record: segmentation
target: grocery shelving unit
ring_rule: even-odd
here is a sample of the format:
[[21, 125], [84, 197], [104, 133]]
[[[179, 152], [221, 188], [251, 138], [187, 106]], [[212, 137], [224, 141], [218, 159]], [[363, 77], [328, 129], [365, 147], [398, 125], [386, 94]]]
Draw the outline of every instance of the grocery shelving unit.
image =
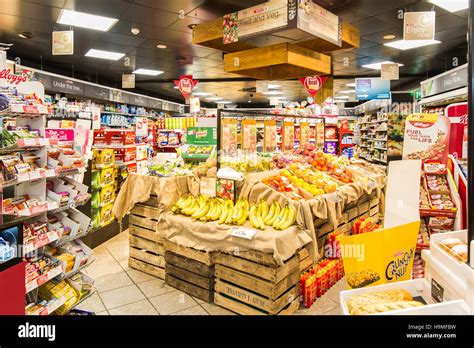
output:
[[359, 157], [371, 162], [387, 165], [387, 150], [388, 118], [383, 114], [380, 115], [376, 114], [369, 114], [359, 119], [356, 125], [358, 129], [357, 152]]

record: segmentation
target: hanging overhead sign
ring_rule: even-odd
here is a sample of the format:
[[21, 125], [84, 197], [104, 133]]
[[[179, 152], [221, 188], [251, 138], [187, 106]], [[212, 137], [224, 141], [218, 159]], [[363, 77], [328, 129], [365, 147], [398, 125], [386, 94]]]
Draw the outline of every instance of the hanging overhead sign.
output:
[[182, 75], [184, 76], [180, 76], [179, 80], [175, 80], [174, 82], [182, 94], [185, 99], [187, 99], [190, 95], [198, 83], [198, 80], [193, 80], [192, 75]]
[[315, 75], [313, 76], [309, 76], [304, 78], [300, 78], [299, 80], [304, 86], [308, 92], [308, 94], [309, 92], [313, 98], [319, 90], [320, 90], [327, 79], [327, 77], [325, 76], [321, 76]]
[[191, 97], [190, 99], [189, 97], [190, 105], [190, 113], [198, 113], [201, 111], [200, 100], [198, 97]]
[[390, 63], [388, 64], [382, 64], [381, 67], [381, 79], [384, 80], [398, 80], [399, 78], [399, 65], [396, 63]]
[[467, 64], [449, 71], [422, 82], [421, 83], [421, 97], [427, 97], [431, 96], [452, 90], [464, 87], [468, 85], [468, 73]]
[[74, 31], [52, 31], [52, 55], [74, 55]]
[[356, 99], [359, 100], [387, 99], [390, 99], [390, 80], [383, 80], [380, 78], [355, 78], [356, 88]]
[[429, 11], [427, 12], [404, 12], [404, 40], [434, 40], [435, 36], [435, 25], [436, 11]]
[[238, 28], [237, 32], [239, 38], [251, 37], [275, 30], [281, 28], [285, 28], [288, 23], [288, 8], [287, 1], [278, 0], [274, 0], [239, 11], [237, 17], [237, 24]]
[[122, 77], [122, 88], [131, 88], [131, 89], [135, 88], [135, 74], [123, 74]]

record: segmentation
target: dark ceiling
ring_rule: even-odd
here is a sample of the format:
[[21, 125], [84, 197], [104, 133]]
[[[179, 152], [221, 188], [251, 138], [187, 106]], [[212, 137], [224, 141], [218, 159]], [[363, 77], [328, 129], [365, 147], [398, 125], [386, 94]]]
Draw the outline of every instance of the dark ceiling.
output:
[[[166, 72], [156, 77], [137, 76], [137, 91], [182, 102], [182, 98], [171, 81], [183, 74], [191, 74], [202, 81], [199, 85], [199, 91], [206, 91], [239, 103], [247, 102], [250, 92], [240, 90], [255, 87], [255, 81], [223, 72], [222, 52], [192, 45], [192, 32], [189, 25], [217, 18], [227, 13], [252, 6], [264, 2], [260, 0], [56, 0], [0, 0], [0, 42], [14, 44], [8, 52], [8, 58], [20, 57], [23, 64], [73, 77], [120, 88], [121, 74], [132, 70], [123, 66], [123, 59], [117, 62], [84, 57], [85, 53], [91, 48], [107, 50], [125, 53], [136, 67], [162, 70]], [[459, 65], [466, 62], [467, 10], [451, 13], [436, 7], [436, 38], [443, 43], [416, 49], [403, 51], [384, 46], [383, 35], [392, 34], [401, 40], [403, 20], [399, 19], [398, 11], [430, 11], [434, 5], [425, 1], [399, 0], [318, 0], [320, 4], [358, 28], [361, 35], [361, 47], [354, 51], [333, 53], [333, 74], [340, 80], [337, 88], [344, 88], [345, 83], [358, 76], [378, 76], [378, 71], [361, 68], [361, 65], [384, 60], [389, 60], [405, 64], [400, 70], [401, 80], [392, 82], [392, 89], [405, 90], [415, 87], [419, 81], [452, 68], [453, 57], [457, 57]], [[54, 29], [65, 30], [69, 27], [55, 23], [62, 8], [120, 19], [108, 33], [75, 27], [75, 54], [71, 56], [51, 56], [51, 33]], [[296, 80], [281, 83], [282, 89], [290, 99], [306, 99], [306, 93]], [[274, 35], [263, 38], [267, 43], [281, 42], [283, 38]], [[16, 35], [20, 32], [30, 32], [35, 36], [31, 39], [22, 39]], [[262, 95], [254, 95], [253, 102], [266, 102], [267, 98]], [[135, 36], [131, 32], [132, 25], [140, 28], [140, 34]], [[158, 43], [167, 45], [166, 49], [155, 48]], [[178, 18], [180, 10], [184, 10], [185, 15], [183, 19]], [[343, 64], [344, 57], [349, 58], [349, 67]]]

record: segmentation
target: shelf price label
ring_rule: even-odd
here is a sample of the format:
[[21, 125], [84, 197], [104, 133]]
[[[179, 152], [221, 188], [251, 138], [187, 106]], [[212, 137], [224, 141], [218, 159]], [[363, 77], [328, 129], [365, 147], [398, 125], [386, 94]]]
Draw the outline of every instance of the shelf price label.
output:
[[249, 240], [252, 240], [257, 232], [257, 231], [253, 229], [246, 228], [240, 227], [242, 228], [234, 228], [230, 230], [229, 234], [232, 236]]
[[243, 120], [242, 123], [242, 148], [248, 152], [251, 153], [255, 152], [256, 150], [257, 135], [256, 120]]
[[266, 120], [268, 121], [264, 121], [264, 151], [267, 152], [272, 152], [276, 150], [277, 144], [277, 132], [276, 121], [274, 120]]

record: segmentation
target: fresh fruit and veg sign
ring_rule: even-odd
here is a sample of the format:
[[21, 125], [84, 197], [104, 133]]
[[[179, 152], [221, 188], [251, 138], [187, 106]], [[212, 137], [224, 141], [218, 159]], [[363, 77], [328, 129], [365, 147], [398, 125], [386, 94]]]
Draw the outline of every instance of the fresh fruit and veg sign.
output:
[[272, 120], [266, 120], [268, 121], [264, 121], [264, 148], [265, 152], [272, 152], [276, 150], [277, 146], [277, 132], [276, 121]]
[[245, 150], [249, 152], [255, 152], [256, 150], [257, 132], [256, 124], [256, 120], [243, 120], [242, 123], [242, 146], [243, 150]]
[[424, 114], [412, 114], [407, 117], [405, 125], [405, 133], [403, 147], [403, 159], [419, 159], [424, 162], [429, 161], [447, 164], [449, 139], [450, 133], [450, 122], [447, 117], [436, 114]]
[[327, 77], [325, 76], [321, 76], [316, 75], [298, 79], [300, 80], [300, 81], [306, 89], [311, 96], [314, 97], [322, 87], [327, 79]]
[[221, 142], [222, 142], [221, 146], [223, 150], [229, 153], [235, 153], [237, 149], [237, 133], [238, 131], [237, 120], [233, 119], [225, 119], [225, 117], [222, 121], [222, 138]]
[[193, 80], [193, 79], [192, 75], [182, 75], [184, 76], [180, 76], [179, 80], [174, 80], [175, 85], [176, 85], [182, 94], [185, 99], [187, 99], [191, 94], [193, 90], [196, 86], [198, 84], [198, 80]]

